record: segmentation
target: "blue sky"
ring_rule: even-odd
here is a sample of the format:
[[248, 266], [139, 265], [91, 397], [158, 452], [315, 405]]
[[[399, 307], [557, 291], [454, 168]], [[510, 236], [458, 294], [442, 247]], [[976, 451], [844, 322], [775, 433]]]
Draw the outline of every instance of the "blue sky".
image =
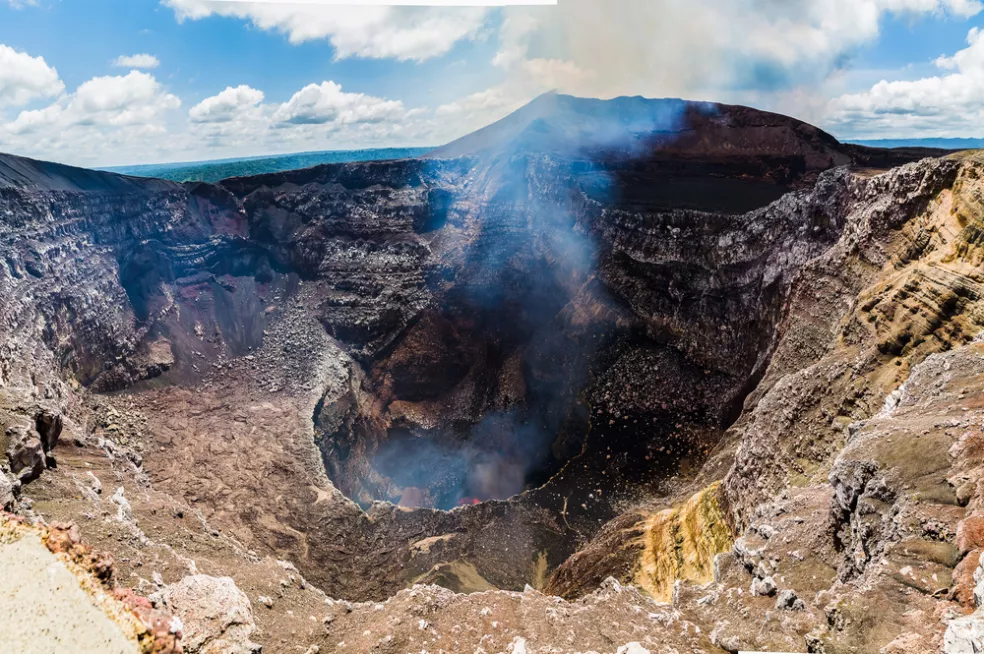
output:
[[888, 14], [882, 23], [879, 38], [861, 47], [850, 61], [853, 90], [862, 90], [884, 79], [915, 79], [936, 74], [935, 60], [942, 55], [950, 54], [964, 47], [968, 31], [975, 26], [984, 26], [984, 19], [981, 15], [968, 19], [943, 15], [894, 15]]
[[293, 44], [280, 33], [253, 28], [242, 20], [223, 18], [178, 22], [173, 11], [154, 0], [60, 0], [15, 10], [0, 0], [0, 42], [19, 50], [43, 55], [48, 63], [56, 67], [67, 87], [74, 88], [97, 74], [120, 74], [110, 63], [122, 54], [150, 52], [162, 62], [154, 74], [181, 98], [197, 102], [231, 85], [246, 84], [263, 90], [271, 100], [287, 101], [302, 86], [315, 81], [330, 80], [371, 95], [402, 98], [412, 107], [434, 101], [449, 102], [465, 94], [484, 90], [496, 71], [490, 62], [495, 54], [494, 38], [458, 42], [448, 55], [419, 62], [388, 59], [347, 58], [336, 62], [334, 49], [326, 39]]
[[194, 0], [0, 0], [0, 150], [85, 165], [133, 164], [339, 148], [441, 144], [500, 117], [550, 88], [598, 98], [626, 94], [739, 102], [787, 113], [825, 127], [841, 138], [984, 136], [984, 14], [979, 0], [615, 0], [561, 0], [557, 7], [493, 9], [300, 6]]

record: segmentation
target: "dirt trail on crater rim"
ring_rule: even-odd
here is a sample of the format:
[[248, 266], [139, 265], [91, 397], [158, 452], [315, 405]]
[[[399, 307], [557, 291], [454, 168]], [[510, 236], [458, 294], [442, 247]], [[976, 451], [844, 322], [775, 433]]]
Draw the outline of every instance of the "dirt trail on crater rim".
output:
[[974, 156], [940, 158], [941, 152], [884, 151], [845, 145], [803, 122], [742, 107], [624, 98], [606, 102], [547, 95], [505, 120], [421, 159], [332, 165], [208, 185], [147, 181], [4, 156], [0, 162], [0, 427], [0, 504], [33, 521], [74, 522], [81, 540], [114, 556], [113, 580], [144, 608], [179, 616], [186, 651], [363, 652], [713, 652], [764, 649], [821, 652], [964, 652], [984, 634], [975, 577], [984, 543], [981, 347], [975, 340], [984, 329], [980, 243], [984, 216], [983, 164]]

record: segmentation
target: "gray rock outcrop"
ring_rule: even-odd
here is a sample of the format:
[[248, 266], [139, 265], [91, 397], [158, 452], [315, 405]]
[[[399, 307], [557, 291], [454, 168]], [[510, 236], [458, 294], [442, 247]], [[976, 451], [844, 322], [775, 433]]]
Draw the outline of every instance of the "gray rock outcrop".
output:
[[257, 654], [262, 648], [250, 639], [256, 629], [250, 601], [230, 577], [219, 578], [202, 575], [187, 576], [179, 582], [165, 587], [151, 597], [152, 601], [179, 617], [182, 624], [182, 643], [186, 652], [193, 654]]

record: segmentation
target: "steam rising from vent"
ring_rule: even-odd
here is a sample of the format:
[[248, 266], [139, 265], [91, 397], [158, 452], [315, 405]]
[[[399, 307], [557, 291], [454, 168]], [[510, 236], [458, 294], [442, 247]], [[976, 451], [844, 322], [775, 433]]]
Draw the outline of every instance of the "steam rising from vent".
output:
[[490, 499], [506, 499], [525, 490], [528, 475], [542, 463], [544, 449], [548, 444], [549, 436], [542, 430], [522, 422], [515, 412], [492, 415], [472, 429], [469, 440], [462, 442], [438, 442], [397, 430], [390, 433], [390, 439], [380, 447], [372, 462], [373, 468], [401, 489], [399, 504], [406, 506], [431, 506], [444, 509]]
[[[657, 490], [692, 459], [703, 457], [748, 391], [747, 381], [766, 356], [784, 290], [784, 261], [770, 261], [769, 248], [801, 247], [796, 238], [820, 239], [811, 212], [779, 220], [766, 213], [746, 215], [815, 180], [817, 172], [851, 159], [829, 135], [794, 120], [741, 107], [626, 97], [607, 102], [547, 94], [508, 118], [436, 151], [400, 171], [401, 203], [391, 203], [363, 185], [356, 193], [358, 211], [376, 224], [401, 219], [415, 230], [365, 244], [356, 230], [325, 250], [349, 257], [353, 248], [365, 248], [383, 272], [377, 278], [360, 273], [337, 280], [321, 317], [332, 335], [350, 345], [364, 378], [351, 399], [315, 418], [327, 471], [341, 490], [367, 508], [375, 501], [443, 508], [527, 492], [524, 501], [592, 524], [611, 516], [618, 501], [635, 501]], [[771, 228], [749, 239], [746, 228], [750, 219]], [[348, 220], [332, 216], [333, 228], [351, 230]], [[344, 258], [335, 255], [322, 265], [344, 266]]]
[[[553, 93], [547, 93], [503, 119], [434, 151], [429, 156], [433, 158], [476, 156], [510, 159], [548, 155], [589, 166], [603, 164], [605, 155], [610, 159], [616, 153], [632, 159], [650, 156], [661, 148], [672, 145], [690, 128], [691, 119], [701, 116], [714, 116], [719, 108], [712, 103], [687, 102], [679, 99], [650, 100], [640, 97], [622, 97], [607, 101], [579, 98]], [[513, 182], [517, 176], [523, 172], [513, 170]]]
[[[590, 425], [590, 408], [581, 395], [590, 384], [590, 368], [611, 337], [614, 322], [596, 314], [616, 304], [597, 275], [600, 264], [596, 228], [603, 207], [622, 202], [618, 168], [650, 156], [669, 145], [688, 124], [688, 115], [711, 115], [715, 107], [673, 100], [656, 102], [627, 98], [608, 104], [550, 94], [502, 122], [434, 153], [434, 158], [479, 155], [482, 161], [474, 171], [484, 202], [470, 211], [455, 206], [456, 196], [443, 199], [440, 225], [472, 234], [464, 251], [433, 257], [432, 309], [392, 345], [392, 354], [375, 364], [373, 376], [397, 396], [385, 412], [386, 432], [370, 438], [377, 443], [360, 484], [372, 497], [410, 506], [451, 507], [492, 499], [505, 499], [542, 484], [582, 450]], [[433, 412], [436, 404], [438, 417], [421, 421], [420, 412]]]

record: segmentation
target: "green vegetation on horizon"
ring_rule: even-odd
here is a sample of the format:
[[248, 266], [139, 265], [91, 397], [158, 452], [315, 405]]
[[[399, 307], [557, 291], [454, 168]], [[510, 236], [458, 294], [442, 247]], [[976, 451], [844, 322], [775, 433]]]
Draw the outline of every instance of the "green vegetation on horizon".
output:
[[250, 176], [306, 168], [329, 163], [342, 163], [409, 158], [419, 156], [433, 148], [385, 148], [360, 150], [311, 152], [285, 155], [184, 163], [139, 165], [104, 168], [108, 171], [133, 176], [164, 179], [179, 182], [216, 182], [232, 177]]
[[919, 147], [937, 149], [964, 150], [984, 148], [984, 139], [974, 138], [912, 138], [910, 139], [885, 139], [851, 140], [845, 142], [871, 147], [886, 148], [908, 148]]

